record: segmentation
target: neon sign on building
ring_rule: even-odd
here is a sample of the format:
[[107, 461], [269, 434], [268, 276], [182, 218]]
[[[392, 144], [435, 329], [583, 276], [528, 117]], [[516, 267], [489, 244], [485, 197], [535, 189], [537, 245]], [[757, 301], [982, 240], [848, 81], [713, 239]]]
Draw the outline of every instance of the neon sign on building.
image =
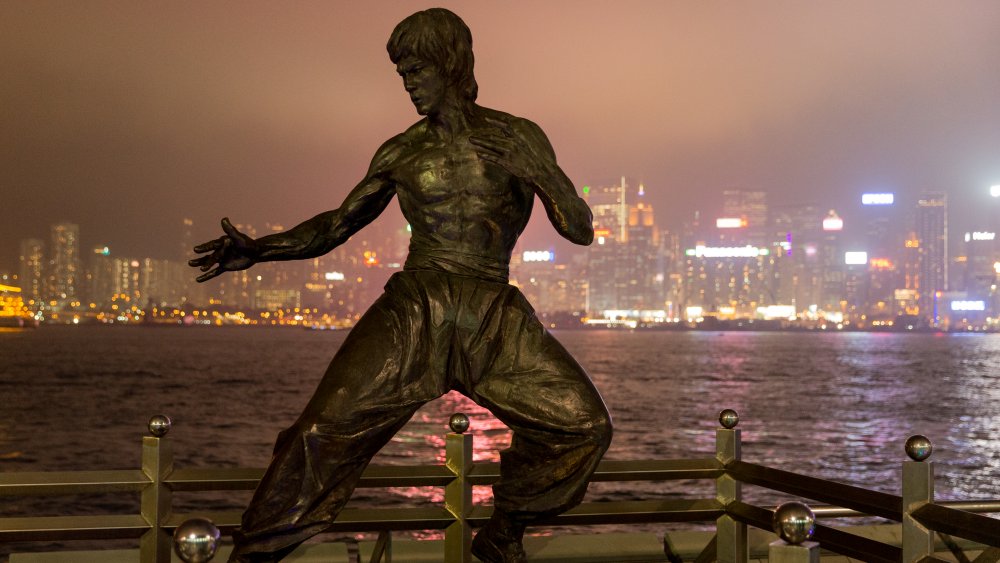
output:
[[968, 231], [965, 235], [965, 242], [974, 241], [991, 241], [995, 240], [996, 234], [995, 232], [974, 232], [968, 233]]
[[894, 202], [894, 193], [866, 193], [862, 195], [862, 205], [892, 205]]
[[524, 251], [522, 255], [522, 261], [526, 263], [533, 262], [554, 262], [555, 258], [554, 252], [547, 250], [541, 251]]
[[716, 227], [720, 229], [733, 229], [745, 227], [747, 223], [744, 219], [740, 218], [716, 218]]
[[822, 226], [824, 231], [840, 231], [843, 229], [844, 223], [842, 219], [832, 210], [831, 210], [826, 218], [823, 219]]
[[952, 311], [986, 311], [985, 302], [981, 300], [959, 300], [950, 302]]
[[863, 265], [868, 263], [868, 259], [867, 252], [863, 251], [849, 251], [845, 253], [845, 265]]
[[698, 245], [693, 249], [687, 249], [684, 253], [688, 256], [692, 256], [702, 258], [748, 258], [769, 255], [770, 251], [765, 248], [760, 248], [749, 245], [741, 247], [710, 247], [702, 245]]

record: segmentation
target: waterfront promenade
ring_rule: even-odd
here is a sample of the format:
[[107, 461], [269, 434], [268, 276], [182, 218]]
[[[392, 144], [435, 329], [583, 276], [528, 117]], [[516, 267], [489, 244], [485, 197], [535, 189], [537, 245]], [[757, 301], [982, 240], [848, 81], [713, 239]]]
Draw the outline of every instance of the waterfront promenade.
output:
[[[1000, 561], [1000, 521], [977, 513], [1000, 511], [1000, 501], [935, 503], [931, 441], [922, 436], [911, 436], [904, 446], [909, 459], [902, 464], [902, 496], [810, 477], [743, 460], [739, 414], [729, 409], [720, 412], [714, 457], [676, 460], [602, 461], [593, 481], [632, 481], [707, 480], [715, 483], [715, 498], [649, 499], [630, 501], [590, 501], [546, 522], [547, 526], [637, 523], [661, 523], [664, 527], [693, 522], [714, 522], [714, 531], [706, 535], [666, 533], [662, 538], [663, 556], [672, 562], [688, 559], [685, 555], [696, 552], [694, 561], [746, 562], [759, 551], [763, 536], [752, 537], [750, 529], [775, 529], [783, 539], [768, 543], [768, 560], [804, 563], [818, 560], [821, 548], [849, 558], [882, 563], [936, 561], [937, 539], [961, 562], [966, 550], [977, 551], [976, 562]], [[173, 545], [202, 550], [204, 557], [184, 559], [204, 563], [217, 549], [220, 531], [229, 532], [239, 524], [239, 511], [199, 515], [202, 521], [175, 512], [171, 502], [175, 492], [254, 489], [262, 469], [175, 469], [168, 417], [157, 415], [149, 420], [149, 435], [142, 439], [142, 471], [84, 471], [60, 473], [0, 473], [0, 496], [72, 494], [94, 492], [141, 492], [140, 515], [0, 518], [0, 541], [27, 541], [138, 538], [139, 552], [88, 553], [12, 556], [11, 563], [58, 563], [69, 557], [110, 563], [121, 556], [145, 563], [169, 563]], [[328, 532], [378, 531], [379, 536], [368, 562], [391, 561], [393, 533], [408, 530], [441, 530], [442, 542], [399, 542], [397, 561], [442, 561], [446, 563], [471, 563], [469, 551], [473, 529], [487, 521], [492, 508], [473, 502], [473, 487], [493, 484], [500, 474], [496, 463], [474, 463], [468, 417], [459, 413], [450, 417], [451, 432], [445, 438], [445, 464], [430, 466], [374, 466], [367, 468], [359, 487], [423, 486], [444, 488], [443, 504], [410, 508], [345, 508]], [[614, 533], [581, 554], [600, 535], [577, 541], [562, 535], [535, 537], [530, 545], [536, 561], [657, 561], [656, 542], [647, 535], [624, 536]], [[816, 514], [803, 504], [786, 502], [774, 509], [745, 502], [742, 488], [747, 484], [832, 505], [817, 507]], [[848, 529], [817, 523], [817, 516], [836, 517], [870, 516], [901, 523], [897, 529], [882, 526]], [[335, 558], [337, 546], [314, 546], [303, 549], [300, 562]], [[180, 529], [193, 530], [177, 537]]]

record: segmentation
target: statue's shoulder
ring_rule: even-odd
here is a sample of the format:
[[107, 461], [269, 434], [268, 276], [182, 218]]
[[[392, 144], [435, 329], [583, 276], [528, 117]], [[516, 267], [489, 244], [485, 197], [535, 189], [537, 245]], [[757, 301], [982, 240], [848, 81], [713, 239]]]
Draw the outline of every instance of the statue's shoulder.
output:
[[538, 129], [538, 125], [526, 118], [518, 116], [505, 112], [491, 108], [481, 106], [477, 106], [480, 117], [484, 120], [490, 120], [499, 121], [508, 124], [516, 131], [522, 131], [534, 129]]
[[505, 123], [510, 127], [512, 131], [530, 144], [540, 149], [551, 150], [548, 140], [544, 132], [539, 125], [529, 119], [490, 108], [480, 106], [479, 109], [484, 121], [497, 121]]
[[426, 135], [426, 120], [422, 120], [413, 125], [403, 132], [396, 135], [384, 142], [377, 151], [372, 161], [371, 171], [376, 174], [390, 171], [401, 164], [415, 152], [415, 148], [419, 146], [422, 138]]

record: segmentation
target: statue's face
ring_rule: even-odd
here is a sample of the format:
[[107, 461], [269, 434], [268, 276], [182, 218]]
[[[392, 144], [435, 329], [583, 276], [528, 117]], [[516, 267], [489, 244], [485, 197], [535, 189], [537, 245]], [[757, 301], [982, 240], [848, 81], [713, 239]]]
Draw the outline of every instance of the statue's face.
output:
[[397, 66], [397, 72], [402, 77], [404, 86], [419, 115], [428, 115], [439, 110], [445, 97], [446, 85], [444, 78], [433, 64], [412, 56], [407, 56], [400, 60]]

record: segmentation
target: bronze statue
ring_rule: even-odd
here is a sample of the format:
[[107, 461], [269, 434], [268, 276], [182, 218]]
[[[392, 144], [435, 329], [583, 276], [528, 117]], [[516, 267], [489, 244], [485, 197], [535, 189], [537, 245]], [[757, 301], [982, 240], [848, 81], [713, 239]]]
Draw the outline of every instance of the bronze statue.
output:
[[495, 510], [489, 522], [476, 534], [471, 552], [486, 562], [525, 562], [522, 538], [526, 526], [574, 506], [582, 501], [589, 479], [610, 442], [612, 430], [609, 412], [585, 371], [541, 325], [524, 296], [507, 282], [511, 253], [528, 220], [537, 194], [558, 234], [577, 244], [589, 245], [593, 238], [592, 214], [560, 167], [545, 134], [531, 121], [477, 105], [471, 33], [460, 17], [445, 9], [430, 9], [409, 16], [393, 30], [387, 49], [421, 120], [379, 148], [364, 179], [352, 190], [339, 209], [323, 213], [285, 232], [252, 239], [223, 219], [224, 236], [194, 248], [204, 255], [189, 262], [204, 271], [198, 282], [263, 261], [312, 258], [332, 250], [379, 215], [395, 194], [412, 230], [408, 259], [386, 284], [385, 291], [357, 323], [333, 359], [314, 396], [296, 422], [278, 435], [273, 458], [237, 530], [231, 562], [277, 561], [332, 522], [348, 500], [365, 466], [421, 405], [455, 389], [486, 408], [513, 431], [511, 447], [501, 452], [501, 477], [494, 487]]

